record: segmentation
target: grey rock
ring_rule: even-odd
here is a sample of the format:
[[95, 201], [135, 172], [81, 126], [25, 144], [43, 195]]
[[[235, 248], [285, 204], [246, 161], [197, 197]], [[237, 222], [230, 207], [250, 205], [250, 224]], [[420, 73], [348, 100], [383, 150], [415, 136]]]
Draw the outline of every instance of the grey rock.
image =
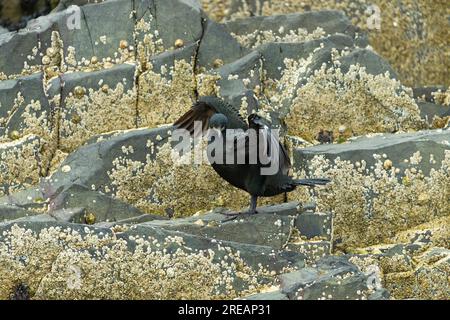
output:
[[213, 239], [258, 245], [269, 246], [278, 249], [282, 249], [289, 239], [291, 233], [293, 218], [286, 216], [279, 216], [271, 214], [258, 213], [257, 215], [239, 218], [225, 223], [227, 217], [218, 213], [213, 213], [198, 217], [193, 217], [164, 221], [154, 221], [145, 223], [141, 225], [157, 226], [169, 230], [173, 230]]
[[[346, 48], [352, 48], [354, 45], [352, 38], [345, 35], [332, 35], [320, 39], [312, 40], [300, 43], [268, 43], [261, 46], [257, 49], [262, 55], [264, 59], [264, 68], [267, 73], [266, 76], [271, 79], [279, 79], [285, 66], [283, 61], [287, 58], [296, 60], [308, 58], [312, 53], [313, 55], [310, 70], [312, 72], [321, 67], [323, 63], [331, 63], [331, 49], [335, 48], [339, 50]], [[321, 45], [322, 43], [324, 48], [317, 50]], [[303, 76], [306, 77], [308, 73]]]
[[367, 73], [374, 75], [384, 74], [387, 72], [389, 72], [391, 78], [397, 79], [398, 77], [396, 73], [387, 61], [372, 51], [367, 49], [357, 49], [352, 52], [338, 60], [341, 62], [340, 68], [343, 73], [347, 73], [351, 65], [358, 65], [365, 67]]
[[289, 202], [280, 204], [264, 206], [262, 207], [258, 207], [258, 212], [260, 213], [269, 214], [273, 214], [281, 216], [295, 216], [304, 211], [305, 210], [302, 204], [301, 204], [297, 201], [293, 201]]
[[323, 238], [329, 241], [331, 237], [332, 217], [331, 213], [306, 212], [299, 215], [296, 220], [295, 225], [299, 231], [301, 235], [309, 239], [317, 237]]
[[[80, 7], [81, 19], [81, 24], [80, 29], [75, 29], [71, 30], [67, 28], [67, 18], [58, 26], [67, 51], [68, 46], [75, 47], [76, 57], [79, 62], [83, 58], [90, 59], [93, 55], [100, 59], [109, 57], [113, 58], [119, 47], [121, 39], [127, 41], [130, 45], [134, 43], [133, 34], [135, 22], [131, 14], [133, 7], [133, 1], [127, 0], [112, 0], [99, 3], [91, 3]], [[105, 43], [99, 39], [104, 36], [106, 37]], [[105, 19], [105, 17], [114, 17], [114, 19]], [[73, 13], [66, 11], [69, 15]]]
[[[232, 96], [245, 91], [250, 88], [253, 89], [257, 86], [261, 86], [261, 77], [260, 73], [261, 63], [261, 56], [258, 52], [254, 51], [247, 55], [230, 63], [225, 65], [218, 69], [218, 72], [221, 77], [219, 84], [222, 96]], [[249, 80], [246, 86], [243, 81], [245, 79]], [[229, 78], [237, 76], [237, 79]]]
[[[37, 186], [15, 193], [8, 197], [0, 198], [0, 203], [19, 205], [28, 209], [34, 209], [41, 208], [46, 205], [43, 201], [59, 194], [64, 190], [68, 190], [72, 185], [87, 186], [91, 191], [102, 192], [106, 195], [112, 195], [114, 188], [108, 174], [113, 168], [113, 160], [123, 155], [122, 146], [133, 146], [135, 152], [128, 156], [133, 160], [145, 162], [149, 153], [153, 158], [156, 150], [152, 153], [146, 145], [149, 140], [155, 142], [155, 146], [165, 143], [168, 137], [167, 132], [171, 127], [163, 127], [155, 129], [139, 129], [105, 134], [87, 141], [85, 145], [79, 148], [68, 156], [58, 169], [48, 178], [44, 180]], [[30, 182], [18, 184], [2, 183], [0, 191], [4, 194], [8, 194], [20, 188], [24, 189], [31, 186]], [[35, 143], [38, 150], [41, 142], [38, 137], [32, 136], [21, 142], [25, 145]], [[81, 207], [75, 202], [69, 202], [64, 208]], [[8, 174], [9, 170], [2, 162], [0, 173]], [[38, 181], [40, 175], [36, 172], [31, 181]], [[37, 159], [35, 165], [38, 169], [41, 165]], [[94, 193], [92, 201], [101, 194]], [[155, 138], [159, 135], [164, 138], [159, 141]], [[82, 195], [78, 201], [84, 202]], [[111, 202], [109, 196], [106, 204]], [[141, 214], [137, 209], [136, 216]], [[125, 209], [119, 206], [117, 210]], [[20, 143], [19, 148], [16, 152], [20, 152]]]
[[[84, 96], [89, 96], [90, 91], [97, 91], [104, 85], [108, 85], [109, 88], [116, 89], [119, 84], [123, 85], [124, 93], [131, 93], [135, 86], [135, 74], [136, 66], [133, 64], [121, 64], [110, 68], [88, 73], [82, 72], [65, 73], [61, 77], [55, 78], [51, 81], [48, 91], [50, 97], [54, 97], [59, 94], [61, 112], [60, 116], [59, 145], [60, 149], [71, 152], [78, 144], [71, 139], [75, 135], [78, 143], [82, 143], [79, 139], [88, 139], [92, 136], [98, 133], [96, 127], [97, 123], [86, 121], [82, 118], [82, 114], [94, 114], [96, 110], [90, 108], [90, 103], [82, 102], [81, 105], [86, 106], [82, 111], [78, 110], [79, 108], [76, 104], [67, 102], [68, 96], [74, 94], [77, 87], [81, 88], [85, 92]], [[117, 117], [122, 117], [121, 125], [117, 124], [114, 130], [129, 129], [135, 126], [136, 120], [136, 114], [134, 105], [128, 107], [132, 110], [129, 114], [124, 115], [120, 113], [111, 112], [101, 115], [103, 123], [108, 123], [108, 119], [117, 122]], [[120, 100], [123, 96], [118, 98], [116, 105], [123, 105]], [[74, 115], [80, 118], [75, 123]], [[80, 136], [80, 132], [84, 133]]]
[[289, 273], [284, 274], [279, 277], [281, 292], [286, 294], [291, 293], [296, 291], [300, 288], [307, 285], [316, 280], [319, 276], [319, 270], [312, 268], [305, 268]]
[[341, 300], [350, 299], [367, 299], [372, 292], [367, 285], [367, 276], [360, 272], [357, 267], [347, 261], [345, 258], [329, 256], [318, 261], [316, 268], [307, 268], [287, 274], [279, 276], [282, 292], [288, 295], [289, 299], [302, 300], [335, 299]]
[[[4, 201], [7, 203], [14, 203], [22, 208], [33, 209], [42, 208], [49, 209], [49, 214], [58, 221], [82, 224], [87, 223], [85, 219], [86, 214], [92, 214], [96, 222], [111, 222], [124, 221], [128, 223], [134, 219], [138, 219], [148, 221], [156, 219], [165, 219], [164, 217], [147, 214], [144, 220], [142, 217], [144, 214], [140, 210], [117, 199], [111, 197], [100, 192], [90, 190], [86, 187], [75, 183], [59, 186], [57, 189], [50, 181], [43, 180], [38, 187], [31, 188], [4, 198], [0, 198], [0, 201]], [[34, 199], [41, 199], [40, 204], [36, 204]]]
[[377, 290], [368, 297], [368, 300], [387, 300], [390, 298], [390, 294], [389, 291], [383, 288], [378, 290]]
[[[38, 215], [34, 215], [26, 217], [19, 218], [11, 221], [6, 222], [3, 224], [10, 223], [19, 223], [23, 222], [35, 224], [33, 223], [38, 223], [53, 222], [57, 220], [49, 214], [40, 214]], [[1, 223], [0, 225], [1, 227]]]
[[[184, 60], [189, 63], [194, 59], [198, 45], [197, 43], [192, 43], [186, 45], [182, 48], [164, 52], [158, 55], [151, 57], [150, 61], [153, 67], [153, 72], [161, 73], [161, 67], [163, 66], [169, 69], [174, 66], [176, 61]], [[170, 79], [171, 77], [170, 73], [168, 71], [163, 75]]]
[[242, 300], [262, 300], [269, 301], [284, 300], [288, 300], [288, 297], [280, 291], [278, 289], [277, 291], [267, 292], [260, 293], [244, 297]]
[[39, 64], [40, 62], [38, 57], [32, 60], [28, 60], [28, 55], [32, 55], [33, 48], [38, 47], [38, 42], [37, 33], [33, 31], [19, 30], [21, 31], [0, 34], [0, 73], [3, 73], [8, 76], [20, 74], [24, 68], [26, 62], [30, 67]]
[[7, 33], [11, 32], [7, 29], [1, 26], [0, 27], [0, 35]]
[[448, 89], [447, 88], [443, 86], [430, 86], [426, 87], [416, 87], [412, 88], [413, 92], [413, 96], [414, 98], [420, 100], [418, 101], [423, 100], [426, 102], [432, 103], [436, 103], [433, 93], [440, 91], [444, 92]]
[[[353, 26], [348, 18], [341, 11], [329, 10], [321, 10], [302, 13], [270, 16], [254, 16], [247, 18], [230, 21], [224, 23], [229, 32], [238, 35], [246, 35], [258, 31], [271, 31], [275, 34], [282, 36], [289, 33], [290, 30], [295, 31], [300, 28], [305, 29], [310, 33], [317, 29], [318, 27], [322, 28], [327, 35], [338, 33], [349, 35], [353, 38], [357, 38], [357, 29]], [[367, 37], [360, 32], [360, 46], [367, 46]], [[284, 31], [280, 33], [280, 27], [283, 27]], [[255, 45], [251, 42], [250, 46]]]
[[[34, 233], [40, 233], [43, 229], [54, 228], [59, 228], [60, 232], [66, 232], [77, 231], [82, 238], [88, 234], [95, 235], [102, 241], [107, 235], [116, 241], [124, 240], [127, 245], [126, 249], [133, 253], [136, 248], [136, 237], [150, 239], [148, 250], [173, 254], [179, 250], [189, 253], [200, 253], [211, 258], [211, 262], [217, 265], [223, 272], [227, 272], [227, 266], [233, 262], [231, 256], [239, 255], [240, 262], [252, 270], [255, 274], [251, 281], [256, 280], [260, 283], [270, 285], [274, 279], [258, 271], [262, 267], [271, 272], [279, 273], [287, 267], [300, 268], [304, 266], [304, 257], [300, 254], [276, 250], [270, 247], [245, 244], [233, 242], [219, 241], [167, 230], [155, 227], [143, 226], [134, 226], [123, 232], [117, 232], [113, 235], [112, 230], [100, 227], [58, 222], [42, 219], [42, 221], [23, 221], [4, 223], [0, 223], [0, 241], [4, 241], [5, 231], [9, 231], [14, 226], [30, 230]], [[251, 282], [234, 275], [231, 283], [233, 290], [248, 290]], [[114, 245], [110, 240], [100, 242], [102, 247]], [[224, 285], [219, 291], [226, 293], [228, 289]], [[180, 241], [169, 241], [176, 237]], [[86, 251], [93, 256], [97, 253]]]
[[[138, 129], [106, 134], [95, 137], [87, 141], [85, 145], [80, 147], [68, 156], [57, 171], [51, 176], [50, 181], [55, 190], [62, 186], [69, 186], [73, 184], [78, 184], [93, 187], [95, 191], [101, 191], [107, 194], [111, 194], [111, 191], [107, 192], [106, 187], [110, 190], [114, 190], [107, 172], [113, 170], [113, 160], [123, 155], [122, 146], [128, 147], [132, 146], [134, 150], [133, 154], [129, 155], [129, 158], [136, 161], [140, 161], [145, 163], [147, 154], [154, 156], [146, 145], [149, 140], [155, 142], [155, 145], [166, 143], [168, 136], [167, 131], [172, 127], [162, 127], [155, 129]], [[72, 169], [68, 172], [63, 172], [63, 166], [68, 166]], [[163, 139], [158, 142], [156, 138], [159, 134]]]
[[161, 216], [157, 216], [149, 214], [143, 214], [141, 215], [129, 218], [118, 220], [115, 222], [103, 222], [95, 223], [95, 226], [106, 228], [112, 228], [119, 225], [133, 225], [155, 220], [165, 220], [166, 218]]
[[249, 50], [243, 47], [229, 34], [224, 26], [209, 20], [205, 24], [203, 36], [200, 42], [200, 45], [197, 57], [197, 66], [207, 68], [205, 69], [210, 69], [214, 68], [214, 61], [219, 58], [225, 64], [231, 63], [247, 54]]
[[[47, 163], [47, 159], [43, 153], [43, 151], [47, 145], [45, 141], [37, 136], [33, 135], [28, 135], [18, 140], [0, 144], [0, 153], [2, 161], [0, 163], [0, 196], [5, 195], [9, 195], [15, 192], [26, 188], [36, 183], [41, 175], [42, 170]], [[27, 170], [19, 171], [20, 166], [26, 166]], [[7, 200], [0, 202], [10, 204]], [[16, 203], [10, 203], [14, 205]]]
[[219, 249], [224, 247], [228, 247], [234, 252], [240, 251], [240, 256], [247, 265], [253, 269], [261, 267], [280, 273], [285, 267], [290, 266], [294, 268], [303, 268], [305, 265], [305, 257], [303, 254], [287, 251], [274, 249], [273, 247], [227, 241], [217, 240], [195, 235], [190, 235], [182, 232], [164, 229], [159, 227], [151, 226], [147, 224], [141, 224], [132, 227], [131, 229], [117, 236], [121, 238], [127, 239], [131, 236], [151, 236], [161, 241], [169, 236], [175, 236], [183, 238], [184, 246], [197, 250], [206, 250], [210, 249], [215, 252], [214, 261], [222, 261], [227, 254], [227, 250]]
[[[196, 42], [202, 37], [204, 27], [202, 19], [204, 19], [199, 2], [194, 0], [134, 0], [134, 4], [136, 12], [136, 20], [138, 21], [143, 18], [147, 22], [151, 20], [150, 27], [152, 31], [158, 30], [159, 38], [162, 40], [164, 48], [168, 49], [174, 46], [175, 41], [179, 39], [183, 40], [186, 45]], [[137, 35], [137, 41], [141, 41], [144, 35], [141, 33]]]
[[433, 103], [429, 102], [424, 102], [418, 101], [417, 103], [419, 107], [420, 111], [420, 116], [428, 122], [428, 124], [432, 124], [434, 117], [436, 116], [441, 118], [450, 116], [450, 108], [448, 107]]
[[[135, 64], [125, 64], [116, 65], [111, 68], [90, 72], [76, 72], [63, 74], [61, 78], [54, 78], [51, 82], [48, 90], [51, 95], [61, 94], [61, 98], [63, 102], [63, 109], [68, 107], [64, 105], [64, 102], [68, 95], [74, 91], [75, 87], [80, 86], [86, 89], [87, 94], [89, 89], [97, 90], [101, 88], [104, 83], [111, 88], [115, 88], [119, 82], [123, 85], [125, 91], [133, 89], [135, 84], [134, 80], [136, 67]], [[63, 86], [61, 83], [62, 80]]]
[[[331, 144], [323, 145], [301, 149], [295, 149], [293, 158], [294, 166], [307, 170], [308, 162], [316, 155], [324, 155], [326, 159], [335, 160], [338, 156], [342, 160], [348, 160], [355, 163], [364, 159], [367, 163], [367, 169], [374, 165], [375, 161], [373, 154], [386, 154], [387, 158], [390, 159], [395, 167], [401, 170], [399, 177], [406, 168], [412, 167], [410, 163], [405, 163], [403, 159], [409, 159], [415, 152], [420, 151], [422, 157], [422, 161], [418, 167], [425, 175], [429, 174], [431, 168], [439, 168], [444, 157], [445, 150], [450, 150], [450, 131], [442, 130], [431, 130], [413, 133], [397, 134], [385, 134], [373, 137], [360, 137], [348, 143], [342, 144]], [[432, 154], [437, 164], [430, 164], [430, 155]]]
[[[29, 129], [26, 120], [31, 117], [36, 118], [35, 122], [39, 122], [39, 127], [34, 129], [43, 129], [48, 132], [45, 138], [50, 139], [55, 129], [56, 125], [54, 117], [54, 107], [49, 102], [43, 88], [43, 77], [42, 73], [38, 73], [31, 75], [18, 78], [14, 80], [10, 80], [0, 81], [0, 140], [7, 140], [11, 138], [7, 135], [16, 130], [21, 136], [25, 130]], [[26, 109], [33, 101], [41, 104], [38, 110], [29, 108], [28, 114], [26, 114]], [[19, 104], [18, 99], [19, 94], [23, 99], [23, 103]]]
[[284, 249], [288, 250], [301, 253], [306, 256], [306, 264], [309, 266], [313, 265], [319, 260], [331, 254], [331, 245], [330, 241], [307, 241], [303, 242], [298, 243], [294, 242], [289, 242]]
[[13, 220], [33, 215], [37, 215], [38, 213], [33, 211], [27, 210], [23, 208], [16, 206], [5, 204], [0, 204], [0, 222], [4, 222], [6, 221]]
[[53, 217], [58, 221], [66, 222], [79, 223], [85, 223], [85, 216], [87, 212], [85, 208], [61, 208], [63, 209], [59, 209], [52, 212], [51, 215]]

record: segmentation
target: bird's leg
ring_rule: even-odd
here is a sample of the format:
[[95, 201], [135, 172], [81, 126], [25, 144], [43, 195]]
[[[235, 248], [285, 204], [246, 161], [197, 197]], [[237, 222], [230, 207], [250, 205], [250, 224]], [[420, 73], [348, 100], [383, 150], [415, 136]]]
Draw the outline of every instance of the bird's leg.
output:
[[257, 214], [257, 209], [256, 211], [257, 205], [257, 196], [251, 195], [250, 203], [250, 207], [248, 211], [240, 212], [230, 212], [222, 213], [222, 214], [231, 217], [221, 222], [225, 222], [230, 221], [235, 219], [239, 216], [250, 215]]
[[253, 195], [251, 195], [250, 204], [250, 210], [247, 212], [250, 214], [255, 214], [257, 213], [256, 209], [257, 205], [257, 196]]

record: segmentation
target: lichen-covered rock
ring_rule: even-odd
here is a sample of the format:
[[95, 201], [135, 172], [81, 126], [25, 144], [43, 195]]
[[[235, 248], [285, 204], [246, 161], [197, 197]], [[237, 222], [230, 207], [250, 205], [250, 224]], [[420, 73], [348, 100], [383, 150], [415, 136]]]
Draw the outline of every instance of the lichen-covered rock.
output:
[[289, 299], [302, 300], [319, 300], [336, 299], [340, 300], [353, 299], [367, 299], [376, 289], [371, 287], [368, 281], [368, 277], [364, 274], [354, 265], [348, 262], [345, 258], [331, 257], [327, 257], [318, 261], [316, 268], [306, 268], [290, 273], [284, 274], [279, 277], [281, 284], [281, 292], [287, 295]]
[[1, 274], [0, 297], [8, 298], [18, 283], [25, 283], [30, 289], [30, 297], [39, 299], [70, 298], [149, 299], [168, 298], [172, 299], [191, 298], [231, 298], [269, 286], [274, 282], [274, 276], [286, 270], [304, 266], [302, 255], [285, 252], [275, 252], [269, 247], [247, 245], [230, 242], [219, 242], [212, 240], [150, 227], [138, 227], [120, 232], [102, 228], [84, 227], [74, 224], [66, 224], [50, 222], [22, 222], [0, 225], [2, 244], [0, 251], [0, 264]]
[[[414, 133], [392, 134], [376, 134], [354, 139], [347, 143], [339, 144], [329, 144], [306, 148], [299, 148], [294, 151], [294, 162], [296, 167], [301, 170], [308, 170], [311, 160], [317, 155], [321, 155], [332, 161], [338, 158], [342, 161], [349, 161], [354, 164], [360, 164], [365, 163], [366, 168], [370, 168], [380, 161], [382, 161], [384, 166], [391, 166], [386, 168], [387, 171], [393, 167], [401, 171], [397, 173], [404, 173], [405, 170], [414, 166], [425, 175], [429, 175], [431, 169], [439, 169], [445, 157], [445, 152], [450, 149], [450, 131], [436, 130], [431, 130]], [[411, 157], [420, 152], [420, 158], [409, 161]]]
[[320, 38], [327, 35], [339, 33], [348, 35], [357, 40], [358, 46], [365, 47], [367, 43], [363, 33], [359, 33], [346, 16], [341, 11], [323, 10], [322, 11], [308, 12], [298, 14], [296, 13], [286, 15], [266, 16], [254, 16], [243, 19], [232, 20], [224, 23], [229, 32], [243, 45], [247, 47], [253, 48], [265, 43], [272, 42], [301, 42], [315, 38]]
[[[314, 197], [320, 210], [333, 212], [333, 249], [346, 250], [355, 246], [359, 247], [382, 243], [397, 233], [441, 217], [448, 216], [449, 192], [449, 160], [450, 155], [447, 132], [430, 132], [412, 134], [403, 134], [384, 137], [364, 138], [347, 144], [327, 145], [299, 150], [294, 163], [304, 169], [299, 171], [300, 175], [327, 176], [333, 181], [325, 188], [316, 190]], [[310, 197], [302, 188], [289, 194], [290, 199], [304, 201]], [[307, 159], [308, 150], [321, 149], [321, 154]], [[338, 151], [333, 155], [325, 150]], [[364, 160], [364, 150], [367, 150], [367, 156]], [[368, 145], [366, 141], [374, 141]], [[355, 152], [349, 151], [355, 147]]]
[[283, 249], [290, 237], [292, 231], [293, 217], [281, 215], [272, 215], [261, 213], [252, 217], [238, 218], [232, 221], [226, 222], [227, 217], [217, 212], [212, 214], [200, 215], [182, 219], [178, 219], [167, 221], [157, 221], [146, 223], [144, 225], [153, 225], [170, 230], [175, 230], [186, 233], [198, 235], [213, 239], [268, 246], [278, 249]]
[[387, 59], [407, 85], [431, 85], [440, 84], [449, 85], [448, 69], [449, 69], [448, 49], [449, 39], [448, 19], [445, 13], [448, 7], [446, 1], [429, 2], [425, 0], [403, 0], [395, 4], [391, 1], [383, 0], [366, 1], [354, 0], [335, 1], [331, 0], [308, 0], [304, 1], [290, 0], [249, 0], [245, 1], [237, 0], [200, 0], [204, 9], [215, 21], [222, 21], [235, 20], [252, 16], [265, 16], [314, 11], [326, 9], [343, 10], [353, 24], [368, 33], [369, 43], [379, 53]]
[[56, 142], [57, 134], [56, 127], [55, 106], [51, 103], [47, 97], [43, 87], [43, 73], [37, 73], [32, 75], [23, 77], [13, 80], [0, 81], [0, 142], [4, 142], [16, 140], [28, 134], [33, 134], [37, 135], [51, 143], [56, 147]]
[[33, 135], [29, 135], [14, 141], [0, 144], [0, 196], [4, 195], [8, 195], [35, 184], [39, 181], [39, 178], [45, 174], [49, 161], [50, 156], [48, 152], [48, 145], [45, 140], [41, 139], [37, 136]]
[[51, 81], [49, 91], [52, 95], [58, 99], [59, 109], [59, 149], [68, 152], [73, 151], [91, 137], [109, 131], [130, 129], [135, 127], [137, 119], [135, 77], [135, 65], [129, 64], [122, 64], [111, 68], [88, 73], [84, 72], [70, 73], [64, 75]]

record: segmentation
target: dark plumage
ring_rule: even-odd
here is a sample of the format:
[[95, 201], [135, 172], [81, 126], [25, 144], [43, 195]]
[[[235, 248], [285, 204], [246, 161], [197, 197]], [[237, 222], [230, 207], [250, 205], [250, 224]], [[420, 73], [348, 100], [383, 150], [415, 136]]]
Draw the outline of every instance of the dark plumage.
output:
[[[273, 134], [263, 118], [255, 114], [251, 114], [245, 122], [236, 109], [219, 98], [213, 97], [201, 97], [187, 113], [173, 124], [178, 128], [183, 128], [189, 130], [192, 136], [194, 132], [194, 121], [202, 121], [202, 130], [209, 128], [214, 129], [224, 137], [222, 155], [212, 155], [216, 158], [208, 157], [214, 170], [224, 179], [234, 186], [248, 192], [251, 196], [251, 200], [249, 213], [256, 213], [257, 197], [268, 197], [292, 191], [299, 185], [309, 186], [322, 185], [328, 183], [330, 179], [294, 179], [288, 175], [291, 165], [290, 160], [285, 149]], [[260, 139], [266, 139], [266, 144], [271, 152], [267, 153], [264, 157], [260, 152]], [[233, 138], [227, 137], [227, 129], [241, 129], [242, 133]], [[266, 175], [262, 173], [262, 169], [269, 168], [271, 164], [277, 165], [275, 174]], [[249, 129], [253, 129], [257, 132], [261, 132], [261, 135], [256, 134], [257, 142], [255, 147], [254, 140], [250, 139], [250, 133]], [[226, 156], [232, 152], [235, 162], [225, 164]], [[246, 161], [242, 164], [237, 164], [237, 154], [243, 154]], [[249, 161], [257, 153], [256, 162]], [[218, 158], [224, 159], [222, 163], [213, 160]], [[227, 138], [233, 143], [226, 145]]]

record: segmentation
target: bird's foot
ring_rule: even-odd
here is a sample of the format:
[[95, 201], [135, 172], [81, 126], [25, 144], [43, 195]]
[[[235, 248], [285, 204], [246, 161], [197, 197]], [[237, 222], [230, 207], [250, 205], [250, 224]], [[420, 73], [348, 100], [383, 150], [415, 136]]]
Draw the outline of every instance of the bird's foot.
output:
[[250, 216], [257, 214], [258, 213], [255, 209], [254, 211], [248, 210], [249, 211], [239, 212], [225, 212], [220, 214], [227, 216], [228, 218], [224, 220], [220, 221], [222, 222], [226, 222], [234, 220], [239, 217]]

